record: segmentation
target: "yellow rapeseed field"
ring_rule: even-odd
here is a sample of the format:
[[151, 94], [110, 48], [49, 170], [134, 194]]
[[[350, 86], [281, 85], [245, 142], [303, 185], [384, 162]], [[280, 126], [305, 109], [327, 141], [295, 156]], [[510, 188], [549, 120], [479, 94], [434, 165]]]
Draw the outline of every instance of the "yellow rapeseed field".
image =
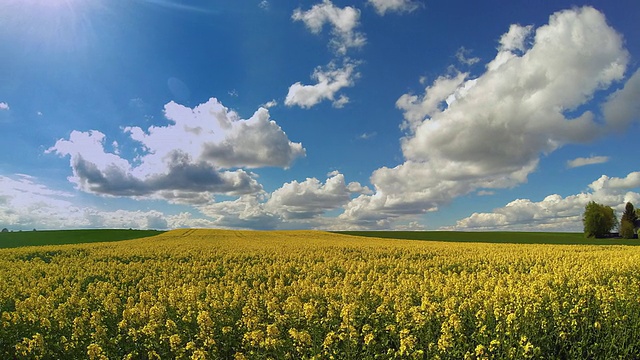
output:
[[425, 242], [363, 238], [312, 231], [265, 232], [206, 230], [176, 230], [151, 238], [110, 243], [36, 247], [0, 250], [0, 359], [414, 359], [631, 359], [640, 355], [640, 248], [619, 246], [570, 246]]

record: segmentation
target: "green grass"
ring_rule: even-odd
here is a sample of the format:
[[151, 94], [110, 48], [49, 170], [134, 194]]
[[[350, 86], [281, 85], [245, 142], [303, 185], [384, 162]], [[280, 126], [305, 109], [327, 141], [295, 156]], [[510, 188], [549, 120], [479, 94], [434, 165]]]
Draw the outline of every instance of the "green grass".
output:
[[158, 235], [163, 231], [149, 230], [104, 229], [89, 229], [87, 230], [58, 230], [36, 231], [8, 232], [0, 233], [0, 248], [12, 248], [26, 246], [55, 245], [114, 241], [127, 240]]
[[538, 232], [469, 232], [447, 231], [340, 231], [335, 233], [350, 235], [370, 237], [432, 241], [467, 242], [504, 243], [535, 244], [558, 244], [629, 245], [640, 245], [640, 240], [636, 239], [622, 239], [618, 238], [608, 239], [590, 239], [585, 238], [583, 233]]

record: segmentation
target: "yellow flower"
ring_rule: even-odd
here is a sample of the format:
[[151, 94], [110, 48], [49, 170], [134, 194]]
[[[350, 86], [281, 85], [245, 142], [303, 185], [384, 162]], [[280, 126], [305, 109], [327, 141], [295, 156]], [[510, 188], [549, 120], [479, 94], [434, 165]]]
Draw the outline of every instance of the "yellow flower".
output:
[[173, 350], [177, 349], [180, 345], [182, 340], [181, 339], [180, 335], [176, 334], [174, 334], [169, 337], [169, 342], [172, 349]]
[[489, 351], [494, 352], [499, 348], [501, 343], [499, 340], [495, 339], [493, 341], [492, 339], [489, 345]]
[[104, 356], [102, 348], [97, 344], [93, 343], [87, 347], [87, 354], [90, 360], [104, 360], [109, 359], [105, 356]]
[[271, 337], [278, 337], [279, 333], [279, 332], [278, 328], [276, 324], [269, 324], [266, 329], [267, 335]]
[[247, 358], [244, 354], [240, 352], [236, 352], [234, 355], [234, 360], [247, 360]]

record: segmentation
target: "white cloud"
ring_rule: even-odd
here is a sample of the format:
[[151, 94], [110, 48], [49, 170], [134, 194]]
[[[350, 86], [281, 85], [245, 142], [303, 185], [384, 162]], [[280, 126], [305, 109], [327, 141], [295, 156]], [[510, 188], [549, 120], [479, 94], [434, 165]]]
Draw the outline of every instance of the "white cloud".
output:
[[396, 101], [396, 106], [404, 112], [404, 116], [403, 129], [410, 129], [413, 133], [418, 126], [422, 124], [426, 116], [432, 116], [444, 110], [446, 106], [445, 100], [462, 85], [469, 74], [467, 73], [458, 73], [454, 76], [442, 76], [437, 78], [431, 86], [426, 87], [423, 97], [412, 94], [404, 94]]
[[517, 50], [517, 51], [524, 52], [527, 48], [527, 40], [532, 32], [533, 26], [529, 25], [527, 26], [523, 26], [516, 24], [512, 24], [509, 29], [507, 33], [503, 34], [500, 40], [500, 45], [499, 50], [502, 51], [509, 51], [509, 52]]
[[5, 110], [9, 110], [10, 108], [8, 104], [9, 103], [4, 102], [0, 102], [0, 111]]
[[317, 67], [311, 77], [318, 82], [313, 85], [304, 85], [298, 82], [290, 86], [285, 101], [285, 105], [290, 106], [296, 105], [305, 108], [309, 108], [324, 100], [328, 100], [332, 101], [334, 107], [339, 108], [343, 106], [348, 102], [348, 97], [341, 95], [338, 99], [334, 99], [337, 92], [346, 87], [353, 86], [355, 79], [359, 78], [359, 74], [356, 70], [357, 63], [345, 59], [342, 68], [338, 68], [333, 61], [324, 69]]
[[440, 77], [421, 96], [406, 94], [399, 98], [396, 106], [404, 111], [406, 135], [401, 141], [405, 162], [393, 168], [382, 167], [372, 173], [371, 182], [377, 191], [371, 196], [360, 196], [347, 205], [341, 217], [344, 222], [374, 227], [381, 221], [431, 211], [459, 196], [478, 190], [490, 191], [497, 188], [512, 187], [526, 181], [529, 174], [536, 169], [541, 154], [548, 154], [565, 144], [589, 142], [607, 132], [594, 120], [595, 115], [587, 110], [571, 118], [564, 114], [589, 103], [596, 91], [610, 88], [613, 83], [622, 80], [629, 56], [618, 33], [607, 25], [604, 15], [590, 7], [557, 12], [550, 17], [549, 24], [536, 29], [531, 45], [526, 45], [530, 28], [513, 25], [501, 39], [501, 46], [497, 55], [487, 66], [485, 73], [472, 80], [466, 72]]
[[631, 191], [640, 187], [640, 172], [633, 172], [622, 178], [603, 176], [589, 185], [590, 191], [565, 197], [556, 194], [548, 196], [541, 201], [535, 202], [528, 199], [517, 199], [500, 208], [494, 210], [490, 213], [475, 213], [468, 217], [458, 221], [455, 226], [446, 229], [451, 230], [518, 230], [541, 231], [582, 231], [582, 214], [587, 203], [593, 201], [612, 207], [619, 213], [623, 212], [626, 202], [638, 203], [640, 199], [640, 193]]
[[368, 0], [369, 4], [373, 5], [376, 11], [380, 15], [384, 15], [388, 12], [412, 12], [420, 7], [420, 3], [416, 1], [410, 0]]
[[338, 99], [334, 101], [333, 100], [332, 106], [339, 109], [344, 107], [350, 100], [347, 96], [343, 95], [340, 95]]
[[632, 121], [640, 121], [640, 96], [640, 70], [636, 70], [626, 83], [623, 89], [617, 91], [610, 96], [603, 106], [603, 113], [608, 124], [615, 130], [624, 130]]
[[604, 192], [608, 193], [612, 192], [619, 193], [624, 190], [636, 188], [640, 187], [640, 172], [631, 172], [624, 178], [608, 177], [610, 176], [603, 175], [597, 180], [591, 183], [588, 187], [595, 193], [600, 193]]
[[394, 231], [425, 231], [427, 228], [422, 224], [417, 221], [410, 221], [409, 223], [405, 224], [398, 224], [394, 226]]
[[330, 43], [331, 47], [340, 55], [345, 55], [349, 48], [361, 48], [366, 42], [366, 37], [361, 33], [355, 30], [359, 25], [360, 11], [356, 8], [349, 6], [342, 8], [336, 6], [329, 0], [323, 0], [323, 2], [315, 5], [309, 10], [303, 11], [299, 8], [294, 11], [292, 18], [295, 21], [303, 21], [308, 29], [315, 34], [319, 34], [322, 30], [325, 24], [330, 24], [332, 28], [331, 32], [333, 37]]
[[179, 2], [167, 0], [142, 0], [145, 2], [156, 6], [163, 7], [174, 10], [206, 14], [215, 14], [218, 12], [205, 6], [202, 7], [193, 5], [179, 3]]
[[36, 178], [26, 175], [18, 174], [13, 176], [0, 176], [0, 227], [6, 227], [15, 230], [48, 229], [91, 228], [126, 228], [149, 229], [164, 229], [191, 225], [183, 216], [167, 215], [155, 210], [145, 211], [128, 211], [124, 210], [110, 211], [101, 210], [93, 207], [84, 207], [76, 205], [76, 199], [72, 193], [50, 189]]
[[262, 9], [264, 10], [268, 10], [270, 8], [270, 4], [269, 1], [265, 0], [261, 0], [263, 1], [260, 1], [258, 6]]
[[261, 106], [268, 109], [269, 109], [278, 105], [278, 102], [274, 99], [270, 101], [269, 101]]
[[358, 139], [367, 140], [372, 138], [376, 136], [378, 134], [375, 132], [365, 132], [358, 136]]
[[352, 194], [370, 193], [370, 190], [356, 182], [345, 184], [345, 179], [343, 174], [336, 172], [332, 172], [324, 184], [315, 178], [308, 178], [302, 182], [293, 181], [285, 184], [280, 188], [274, 191], [264, 206], [273, 213], [278, 213], [284, 220], [295, 219], [309, 219], [320, 215], [327, 211], [338, 208], [348, 203]]
[[326, 229], [335, 223], [331, 220], [321, 216], [327, 212], [338, 209], [348, 203], [353, 195], [372, 193], [369, 189], [357, 182], [346, 183], [343, 174], [335, 171], [328, 174], [327, 180], [323, 183], [315, 178], [308, 178], [302, 182], [294, 181], [285, 184], [270, 194], [263, 192], [245, 195], [233, 200], [219, 202], [196, 207], [200, 212], [210, 218], [216, 226], [240, 228], [265, 229], [288, 228], [313, 228], [318, 227]]
[[470, 66], [475, 64], [479, 62], [481, 58], [475, 57], [469, 57], [470, 53], [471, 55], [471, 50], [464, 48], [466, 47], [461, 47], [457, 50], [456, 55], [456, 59], [462, 64]]
[[61, 156], [69, 155], [73, 174], [70, 179], [81, 190], [102, 195], [144, 198], [159, 198], [178, 203], [202, 204], [213, 200], [213, 194], [240, 195], [258, 192], [262, 188], [253, 175], [241, 169], [223, 170], [244, 167], [251, 168], [267, 166], [288, 167], [294, 159], [304, 155], [305, 151], [299, 143], [292, 143], [278, 125], [269, 118], [268, 110], [260, 107], [250, 119], [244, 120], [212, 98], [207, 102], [197, 106], [193, 109], [171, 102], [165, 106], [165, 116], [171, 123], [166, 126], [151, 126], [145, 131], [138, 127], [127, 127], [123, 131], [137, 142], [142, 154], [132, 162], [114, 153], [107, 152], [104, 147], [106, 136], [98, 131], [81, 132], [73, 131], [68, 140], [60, 139], [46, 152], [54, 152]]
[[607, 156], [592, 156], [587, 158], [581, 157], [567, 161], [567, 167], [572, 168], [585, 166], [590, 165], [599, 164], [608, 162], [610, 158]]
[[272, 213], [265, 209], [264, 200], [266, 195], [263, 193], [242, 196], [234, 200], [219, 202], [198, 207], [199, 211], [210, 219], [215, 226], [237, 228], [263, 229], [264, 230], [275, 229], [280, 225], [282, 221], [277, 214]]
[[323, 216], [326, 212], [338, 209], [346, 204], [353, 195], [372, 192], [357, 182], [346, 183], [343, 174], [336, 171], [328, 174], [328, 179], [324, 183], [314, 178], [309, 178], [301, 182], [293, 181], [285, 184], [270, 195], [261, 190], [253, 194], [242, 195], [234, 200], [192, 205], [201, 213], [201, 217], [194, 217], [193, 213], [184, 212], [176, 215], [169, 215], [156, 210], [142, 211], [129, 211], [125, 210], [109, 211], [92, 207], [85, 207], [78, 205], [78, 199], [71, 193], [53, 190], [47, 187], [34, 178], [26, 175], [17, 175], [12, 177], [0, 176], [0, 226], [15, 229], [108, 228], [141, 228], [166, 229], [186, 227], [271, 229], [284, 228], [328, 228], [335, 224], [334, 220]]

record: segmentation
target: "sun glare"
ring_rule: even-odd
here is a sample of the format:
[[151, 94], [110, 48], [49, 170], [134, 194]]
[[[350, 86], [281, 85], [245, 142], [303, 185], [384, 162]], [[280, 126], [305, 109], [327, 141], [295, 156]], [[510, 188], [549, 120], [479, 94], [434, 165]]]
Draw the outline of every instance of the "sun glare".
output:
[[91, 9], [99, 0], [94, 1], [86, 0], [8, 0], [5, 10], [0, 16], [0, 23], [7, 24], [6, 31], [15, 32], [16, 37], [21, 39], [25, 46], [31, 45], [42, 50], [49, 50], [53, 49], [64, 50], [74, 49], [86, 42], [86, 37], [90, 33], [91, 25], [89, 14]]

